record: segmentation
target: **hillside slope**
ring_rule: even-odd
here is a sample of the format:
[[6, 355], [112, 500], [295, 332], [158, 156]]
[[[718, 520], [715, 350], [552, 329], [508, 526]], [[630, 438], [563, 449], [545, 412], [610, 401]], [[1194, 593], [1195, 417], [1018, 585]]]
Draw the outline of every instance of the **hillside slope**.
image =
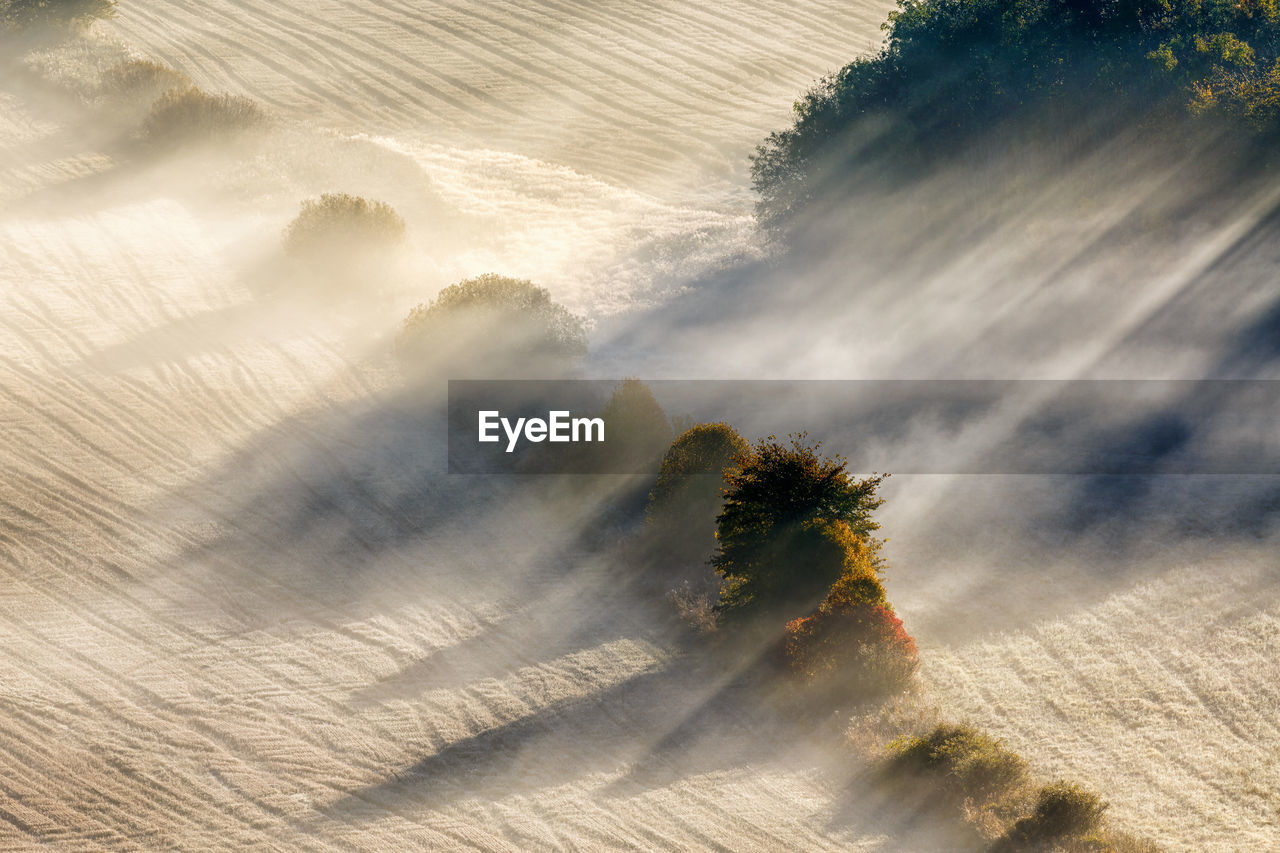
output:
[[[404, 396], [386, 356], [386, 336], [407, 307], [454, 278], [491, 269], [536, 277], [566, 303], [594, 318], [658, 305], [700, 272], [752, 251], [745, 156], [811, 80], [877, 42], [887, 3], [318, 3], [128, 1], [98, 36], [179, 68], [206, 89], [250, 94], [281, 119], [280, 146], [242, 162], [217, 159], [137, 171], [60, 109], [7, 84], [0, 94], [0, 347], [0, 577], [0, 847], [323, 850], [603, 848], [937, 850], [929, 829], [862, 803], [829, 733], [808, 735], [735, 698], [732, 675], [692, 670], [662, 643], [663, 616], [629, 602], [563, 519], [589, 524], [596, 506], [569, 495], [550, 506], [531, 489], [448, 479], [418, 400]], [[1118, 821], [1180, 851], [1280, 847], [1275, 795], [1277, 594], [1263, 557], [1216, 596], [1200, 597], [1186, 574], [1148, 585], [1121, 579], [1107, 604], [1017, 633], [964, 641], [924, 630], [926, 677], [942, 706], [996, 729], [1046, 772], [1074, 776], [1109, 793]], [[369, 305], [281, 300], [258, 291], [281, 228], [303, 198], [329, 188], [376, 193], [397, 204], [415, 235], [410, 284]], [[889, 580], [906, 618], [943, 624], [948, 592], [938, 567], [906, 564]]]

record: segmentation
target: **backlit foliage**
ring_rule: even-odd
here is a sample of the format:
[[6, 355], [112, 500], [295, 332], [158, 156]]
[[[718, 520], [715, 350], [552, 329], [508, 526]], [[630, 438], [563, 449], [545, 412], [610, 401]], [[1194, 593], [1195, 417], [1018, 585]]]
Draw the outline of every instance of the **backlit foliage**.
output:
[[213, 95], [193, 86], [176, 88], [163, 93], [155, 102], [141, 129], [141, 137], [152, 145], [173, 145], [225, 140], [263, 124], [266, 118], [261, 108], [250, 98], [228, 94]]
[[866, 603], [845, 604], [825, 603], [815, 614], [788, 623], [786, 630], [786, 647], [788, 662], [794, 672], [826, 691], [861, 700], [879, 698], [904, 691], [910, 686], [918, 667], [918, 653], [915, 642], [906, 631], [901, 620], [885, 605]]
[[[1035, 849], [1047, 843], [1077, 839], [1093, 843], [1094, 839], [1088, 837], [1100, 829], [1108, 804], [1097, 794], [1077, 784], [1060, 781], [1042, 787], [1036, 792], [1034, 808], [1029, 816], [1019, 819], [995, 848], [1000, 851]], [[1090, 849], [1111, 849], [1103, 842]], [[1081, 844], [1081, 849], [1089, 849]]]
[[132, 58], [116, 64], [103, 73], [100, 85], [103, 93], [111, 97], [132, 99], [153, 98], [173, 89], [185, 90], [192, 86], [191, 80], [184, 74], [166, 65], [146, 59]]
[[906, 774], [919, 776], [937, 787], [943, 795], [958, 801], [968, 798], [980, 804], [989, 802], [1027, 783], [1028, 773], [1025, 761], [999, 740], [970, 725], [939, 724], [924, 735], [899, 739], [890, 745], [889, 770], [896, 775]]
[[1022, 131], [1038, 128], [1046, 139], [1064, 134], [1105, 135], [1109, 129], [1140, 121], [1153, 133], [1167, 133], [1194, 117], [1235, 120], [1250, 132], [1272, 133], [1280, 127], [1280, 25], [1276, 0], [1210, 3], [1193, 0], [902, 0], [885, 25], [889, 37], [879, 53], [853, 62], [823, 80], [796, 103], [794, 125], [768, 137], [753, 159], [753, 180], [760, 197], [758, 212], [763, 223], [775, 228], [838, 186], [844, 172], [873, 160], [914, 171], [965, 150], [965, 144], [981, 136], [988, 147], [1002, 145]]
[[888, 603], [881, 580], [883, 565], [879, 540], [858, 537], [842, 522], [828, 522], [827, 542], [840, 548], [840, 572], [820, 605], [810, 615], [787, 623], [785, 631], [785, 651], [788, 668], [802, 679], [838, 700], [845, 698], [872, 699], [903, 691], [910, 685], [918, 667], [917, 647]]
[[711, 562], [722, 579], [721, 609], [727, 612], [783, 612], [784, 616], [804, 612], [815, 606], [845, 571], [851, 541], [867, 538], [879, 526], [870, 515], [882, 502], [875, 492], [884, 478], [877, 476], [856, 480], [846, 472], [844, 459], [821, 456], [818, 445], [809, 445], [803, 433], [784, 444], [772, 436], [762, 439], [740, 458], [739, 466], [727, 474], [723, 509], [717, 520], [718, 550]]
[[396, 352], [407, 365], [430, 361], [440, 355], [466, 357], [470, 362], [485, 361], [485, 355], [516, 372], [539, 370], [572, 361], [586, 353], [586, 332], [583, 320], [552, 300], [549, 291], [528, 281], [490, 273], [462, 281], [443, 289], [432, 302], [419, 305], [408, 314], [396, 341]]
[[324, 193], [319, 198], [304, 201], [299, 213], [286, 228], [283, 237], [285, 252], [295, 257], [320, 257], [326, 259], [333, 255], [344, 256], [354, 251], [374, 251], [388, 248], [403, 241], [406, 229], [404, 221], [391, 206], [383, 202], [344, 193]]
[[713, 525], [720, 508], [725, 472], [736, 466], [739, 458], [749, 452], [750, 446], [729, 424], [717, 422], [697, 424], [679, 435], [666, 452], [654, 487], [650, 494], [649, 511], [651, 518], [654, 514], [681, 515], [691, 513], [702, 516], [710, 509], [709, 527]]

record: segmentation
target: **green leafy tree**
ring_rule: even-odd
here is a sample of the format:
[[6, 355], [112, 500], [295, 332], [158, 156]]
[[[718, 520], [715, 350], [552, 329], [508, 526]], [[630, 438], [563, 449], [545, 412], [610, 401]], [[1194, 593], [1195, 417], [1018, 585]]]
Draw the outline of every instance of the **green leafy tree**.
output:
[[760, 440], [740, 460], [738, 468], [728, 473], [723, 509], [716, 522], [719, 548], [711, 563], [722, 579], [720, 608], [724, 613], [776, 615], [803, 613], [813, 608], [844, 573], [849, 552], [849, 539], [865, 539], [880, 526], [870, 516], [883, 503], [876, 493], [884, 477], [854, 478], [847, 472], [845, 459], [820, 455], [820, 444], [808, 445], [806, 433], [791, 436], [786, 445], [773, 436]]
[[751, 164], [761, 223], [782, 231], [797, 214], [841, 191], [850, 175], [912, 175], [981, 147], [1002, 150], [1022, 139], [1101, 138], [1136, 123], [1158, 137], [1189, 127], [1188, 119], [1207, 119], [1230, 131], [1245, 129], [1265, 148], [1280, 128], [1280, 8], [1275, 0], [1210, 3], [1193, 0], [901, 0], [885, 25], [887, 39], [878, 54], [858, 59], [818, 83], [795, 104], [793, 126], [770, 135], [758, 149]]

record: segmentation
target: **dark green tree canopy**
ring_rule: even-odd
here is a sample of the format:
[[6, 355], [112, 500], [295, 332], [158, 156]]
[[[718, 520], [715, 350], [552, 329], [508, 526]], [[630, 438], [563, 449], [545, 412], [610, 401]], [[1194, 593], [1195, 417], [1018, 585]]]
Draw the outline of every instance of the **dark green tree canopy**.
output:
[[883, 476], [855, 479], [848, 474], [844, 459], [820, 455], [820, 445], [807, 443], [807, 434], [792, 435], [786, 444], [771, 436], [761, 440], [739, 459], [739, 467], [727, 473], [723, 510], [717, 520], [718, 550], [711, 563], [723, 579], [721, 608], [727, 611], [765, 612], [799, 607], [803, 613], [815, 606], [845, 571], [852, 538], [865, 540], [880, 526], [870, 516], [883, 503], [876, 493]]
[[765, 226], [780, 227], [815, 200], [839, 188], [841, 176], [857, 165], [875, 161], [878, 168], [917, 170], [961, 152], [976, 139], [1004, 141], [1033, 128], [1045, 136], [1077, 131], [1083, 125], [1099, 136], [1136, 121], [1155, 128], [1185, 127], [1197, 116], [1266, 140], [1280, 128], [1280, 11], [1275, 0], [1242, 0], [1233, 3], [1196, 0], [902, 0], [885, 25], [887, 40], [879, 53], [853, 62], [821, 81], [796, 104], [794, 125], [769, 136], [753, 157], [753, 180], [760, 197], [758, 212]]

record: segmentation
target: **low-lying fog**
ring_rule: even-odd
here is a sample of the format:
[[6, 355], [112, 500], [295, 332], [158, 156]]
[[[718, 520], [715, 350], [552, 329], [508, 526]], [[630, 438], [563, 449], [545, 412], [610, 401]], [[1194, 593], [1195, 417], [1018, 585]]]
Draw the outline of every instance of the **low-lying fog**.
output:
[[[721, 673], [681, 659], [668, 606], [633, 591], [608, 547], [636, 521], [618, 508], [637, 480], [446, 475], [441, 413], [446, 374], [406, 381], [391, 349], [404, 315], [450, 283], [489, 271], [533, 280], [588, 322], [589, 350], [578, 375], [623, 379], [1275, 379], [1279, 343], [1274, 184], [1214, 199], [1190, 161], [1140, 156], [1142, 140], [1125, 140], [1088, 162], [952, 175], [842, 211], [830, 253], [782, 259], [755, 230], [744, 174], [728, 169], [699, 196], [707, 158], [746, 163], [757, 125], [725, 119], [736, 135], [688, 142], [696, 167], [652, 162], [641, 177], [588, 168], [606, 160], [609, 122], [574, 128], [592, 151], [556, 159], [554, 120], [533, 103], [507, 147], [422, 121], [313, 118], [263, 70], [237, 90], [266, 104], [270, 123], [230, 143], [155, 151], [134, 138], [144, 110], [94, 95], [97, 76], [121, 56], [162, 45], [170, 4], [141, 3], [79, 47], [6, 43], [0, 97], [0, 317], [2, 644], [0, 747], [5, 844], [333, 849], [616, 847], [937, 850], [933, 828], [858, 788], [861, 768], [837, 751], [841, 720], [810, 731]], [[1262, 459], [1257, 475], [899, 474], [886, 482], [887, 589], [920, 647], [929, 702], [1002, 735], [1047, 778], [1070, 775], [1106, 791], [1113, 819], [1174, 849], [1262, 849], [1275, 843], [1276, 658], [1280, 605], [1272, 578], [1280, 484]], [[304, 200], [335, 190], [386, 201], [406, 220], [406, 241], [355, 278], [301, 269], [281, 251], [281, 233]], [[807, 430], [834, 452], [860, 428], [841, 405], [755, 413], [746, 436]], [[242, 31], [202, 32], [185, 19], [162, 57], [203, 84], [236, 77], [217, 57]], [[614, 62], [604, 24], [646, 35], [648, 63], [664, 49], [652, 20], [627, 10], [582, 9], [586, 40]], [[827, 69], [794, 38], [779, 59], [793, 92]], [[928, 419], [886, 431], [898, 459], [939, 439]], [[1186, 448], [1231, 440], [1232, 422], [1192, 423]], [[331, 27], [313, 50], [373, 50], [359, 24], [346, 42]], [[570, 102], [614, 93], [561, 79]], [[760, 109], [756, 89], [721, 107], [734, 115]], [[376, 15], [374, 6], [329, 3], [324, 14]], [[631, 128], [614, 153], [622, 158], [648, 131]], [[680, 74], [711, 73], [677, 66], [662, 81], [678, 97]], [[680, 12], [711, 28], [718, 13], [690, 6]], [[1000, 447], [1000, 431], [970, 436], [976, 447]], [[460, 41], [476, 22], [439, 25]], [[729, 55], [704, 59], [719, 74], [731, 67]]]

